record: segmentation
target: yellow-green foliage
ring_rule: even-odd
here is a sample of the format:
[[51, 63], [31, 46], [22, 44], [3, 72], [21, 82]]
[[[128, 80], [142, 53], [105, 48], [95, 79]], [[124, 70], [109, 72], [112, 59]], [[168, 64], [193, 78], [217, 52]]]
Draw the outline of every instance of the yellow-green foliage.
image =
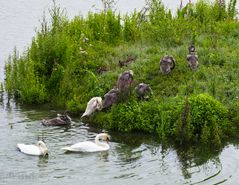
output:
[[204, 143], [206, 143], [210, 141], [217, 144], [220, 144], [222, 136], [223, 130], [227, 127], [228, 123], [227, 117], [228, 111], [226, 107], [212, 97], [207, 94], [198, 94], [200, 95], [195, 95], [189, 98], [189, 102], [191, 109], [190, 114], [191, 112], [191, 123], [193, 126], [193, 135], [198, 135], [198, 139], [202, 141]]

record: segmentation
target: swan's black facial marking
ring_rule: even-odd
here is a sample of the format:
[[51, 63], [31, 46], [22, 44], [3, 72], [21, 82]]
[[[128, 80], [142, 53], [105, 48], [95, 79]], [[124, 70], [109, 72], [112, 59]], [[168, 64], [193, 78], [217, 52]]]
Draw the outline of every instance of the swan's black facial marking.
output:
[[109, 144], [110, 139], [108, 136], [106, 139], [107, 144], [108, 142]]

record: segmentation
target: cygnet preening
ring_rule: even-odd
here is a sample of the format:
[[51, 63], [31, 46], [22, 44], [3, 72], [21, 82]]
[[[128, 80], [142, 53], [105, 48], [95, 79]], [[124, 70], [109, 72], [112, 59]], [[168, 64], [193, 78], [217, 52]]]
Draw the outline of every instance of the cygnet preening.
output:
[[160, 61], [160, 69], [163, 74], [169, 74], [175, 67], [175, 59], [171, 56], [167, 55], [163, 57]]
[[136, 93], [136, 94], [139, 100], [147, 100], [151, 97], [153, 93], [152, 90], [149, 85], [144, 83], [140, 83], [140, 85], [139, 83], [135, 89]]
[[114, 104], [118, 102], [119, 96], [119, 90], [116, 88], [114, 88], [112, 89], [104, 95], [103, 105], [103, 109], [107, 109], [109, 108]]

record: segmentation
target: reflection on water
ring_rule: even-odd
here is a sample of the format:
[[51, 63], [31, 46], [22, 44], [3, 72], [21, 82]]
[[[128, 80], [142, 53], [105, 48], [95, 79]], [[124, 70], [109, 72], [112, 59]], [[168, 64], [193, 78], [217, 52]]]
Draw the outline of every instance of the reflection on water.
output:
[[47, 155], [45, 156], [40, 156], [38, 162], [37, 166], [40, 167], [47, 167], [49, 156]]
[[[111, 135], [110, 150], [106, 152], [94, 153], [65, 153], [60, 148], [82, 141], [89, 140], [93, 141], [95, 137], [101, 130], [90, 126], [81, 122], [78, 117], [73, 117], [73, 122], [71, 127], [44, 127], [40, 123], [43, 118], [48, 118], [55, 117], [59, 111], [43, 107], [22, 107], [12, 102], [8, 103], [7, 99], [3, 95], [3, 100], [0, 106], [0, 128], [1, 132], [0, 139], [0, 167], [1, 171], [0, 179], [3, 184], [17, 184], [21, 183], [28, 184], [41, 184], [45, 183], [50, 184], [75, 184], [79, 182], [83, 184], [174, 184], [237, 184], [237, 177], [239, 173], [239, 152], [237, 144], [229, 144], [224, 147], [218, 148], [201, 146], [187, 147], [179, 147], [168, 144], [161, 144], [155, 135], [118, 133], [116, 132], [108, 132]], [[49, 157], [43, 157], [30, 156], [20, 153], [16, 148], [16, 144], [20, 142], [30, 144], [34, 144], [39, 138], [43, 138], [49, 149]]]

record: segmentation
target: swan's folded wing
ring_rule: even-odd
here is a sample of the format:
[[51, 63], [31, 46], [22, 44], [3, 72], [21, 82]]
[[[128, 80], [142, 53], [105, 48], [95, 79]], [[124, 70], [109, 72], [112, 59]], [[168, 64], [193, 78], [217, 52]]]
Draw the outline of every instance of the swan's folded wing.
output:
[[79, 152], [94, 152], [101, 151], [105, 150], [101, 147], [92, 142], [88, 141], [83, 142], [77, 143], [69, 147], [67, 147], [61, 148], [66, 151]]
[[30, 155], [42, 155], [41, 151], [40, 150], [37, 146], [33, 145], [18, 144], [17, 143], [17, 148], [23, 153]]

